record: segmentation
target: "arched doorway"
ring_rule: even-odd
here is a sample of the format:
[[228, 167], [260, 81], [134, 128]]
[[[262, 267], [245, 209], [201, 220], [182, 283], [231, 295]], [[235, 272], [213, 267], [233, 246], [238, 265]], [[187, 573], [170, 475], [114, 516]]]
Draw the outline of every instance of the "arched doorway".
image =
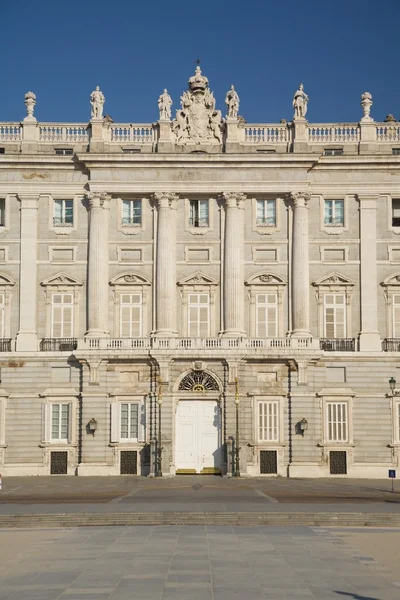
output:
[[178, 391], [179, 397], [176, 412], [175, 435], [175, 459], [176, 473], [210, 474], [221, 473], [223, 462], [222, 433], [222, 422], [219, 398], [220, 394], [220, 385], [214, 376], [206, 371], [191, 371], [182, 378], [179, 384]]

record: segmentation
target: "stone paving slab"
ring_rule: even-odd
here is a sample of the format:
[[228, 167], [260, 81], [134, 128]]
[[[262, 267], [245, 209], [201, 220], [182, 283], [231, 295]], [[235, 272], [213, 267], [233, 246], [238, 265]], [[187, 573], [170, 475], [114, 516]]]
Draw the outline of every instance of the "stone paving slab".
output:
[[87, 599], [106, 600], [226, 600], [306, 600], [399, 600], [400, 587], [389, 555], [396, 556], [400, 544], [400, 529], [359, 530], [298, 527], [226, 527], [210, 526], [182, 527], [178, 526], [146, 527], [80, 528], [76, 529], [0, 531], [0, 600], [83, 600]]

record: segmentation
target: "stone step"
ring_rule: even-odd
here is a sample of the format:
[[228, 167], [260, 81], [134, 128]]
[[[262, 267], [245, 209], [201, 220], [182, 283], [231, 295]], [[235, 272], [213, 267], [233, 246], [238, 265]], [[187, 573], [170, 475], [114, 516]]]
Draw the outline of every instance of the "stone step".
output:
[[157, 512], [155, 513], [93, 513], [0, 515], [0, 528], [53, 528], [99, 526], [182, 525], [219, 525], [252, 526], [266, 525], [281, 526], [299, 525], [306, 526], [339, 526], [362, 527], [400, 527], [400, 513], [346, 513], [324, 512], [319, 513], [289, 512], [272, 513], [258, 512], [247, 513], [229, 512]]

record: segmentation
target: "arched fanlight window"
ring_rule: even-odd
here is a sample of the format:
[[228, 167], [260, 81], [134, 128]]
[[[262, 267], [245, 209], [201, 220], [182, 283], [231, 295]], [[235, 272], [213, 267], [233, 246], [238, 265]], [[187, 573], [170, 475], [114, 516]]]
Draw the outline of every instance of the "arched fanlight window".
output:
[[179, 391], [189, 391], [198, 392], [215, 391], [219, 391], [219, 386], [217, 381], [208, 373], [204, 371], [192, 371], [185, 376], [180, 383], [179, 387]]

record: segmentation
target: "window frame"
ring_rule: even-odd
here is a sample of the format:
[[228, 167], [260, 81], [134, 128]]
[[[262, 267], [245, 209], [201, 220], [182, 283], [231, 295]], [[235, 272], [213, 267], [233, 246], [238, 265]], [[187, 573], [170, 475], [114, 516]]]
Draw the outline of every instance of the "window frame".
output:
[[[55, 198], [53, 201], [53, 227], [66, 227], [70, 228], [74, 227], [74, 203], [73, 199], [67, 198]], [[61, 217], [58, 223], [56, 214], [58, 205], [61, 209]], [[70, 218], [67, 216], [67, 212], [71, 212]], [[67, 206], [67, 203], [70, 204], [70, 206]]]
[[[143, 338], [143, 294], [141, 290], [138, 291], [130, 289], [131, 290], [123, 290], [120, 292], [119, 305], [119, 337], [131, 339], [136, 338]], [[139, 306], [139, 312], [138, 331], [139, 331], [138, 335], [131, 335], [127, 336], [123, 335], [123, 309], [129, 307], [130, 309], [130, 313], [129, 326], [130, 332], [132, 332], [133, 326], [132, 313], [132, 309]], [[123, 296], [137, 296], [141, 299], [139, 303], [132, 303], [134, 302], [125, 303], [123, 300]]]
[[74, 305], [73, 314], [73, 325], [72, 330], [75, 334], [74, 337], [79, 337], [79, 328], [80, 324], [79, 313], [80, 299], [81, 293], [80, 289], [83, 285], [83, 283], [62, 271], [40, 283], [44, 290], [46, 310], [45, 333], [43, 337], [51, 339], [52, 337], [52, 300], [53, 294], [60, 293], [72, 293]]
[[[348, 443], [349, 439], [349, 426], [348, 405], [348, 401], [338, 400], [326, 400], [325, 405], [325, 415], [326, 439], [329, 444], [334, 443]], [[342, 414], [345, 413], [345, 417], [340, 419], [338, 416], [338, 410], [339, 406]], [[332, 408], [335, 407], [336, 419], [332, 418]], [[342, 430], [338, 436], [339, 429], [343, 430], [345, 427], [345, 433], [344, 437]], [[336, 434], [332, 434], [334, 429], [336, 429]]]
[[[257, 338], [278, 338], [279, 322], [279, 300], [277, 291], [268, 291], [264, 292], [258, 291], [255, 294], [255, 301], [256, 305], [255, 310], [255, 332]], [[261, 337], [259, 330], [259, 310], [261, 306], [265, 309], [265, 329], [267, 335]], [[269, 335], [269, 310], [272, 305], [274, 308], [275, 314], [275, 321], [274, 319], [275, 327], [275, 332], [273, 335]], [[258, 300], [260, 296], [266, 296], [267, 299], [269, 295], [270, 296], [274, 296], [275, 302], [271, 305], [267, 300], [262, 303]]]
[[[256, 404], [256, 423], [257, 435], [256, 437], [258, 444], [275, 444], [280, 443], [281, 439], [282, 422], [281, 413], [281, 406], [282, 402], [277, 398], [273, 397], [269, 398], [258, 398]], [[271, 405], [272, 405], [276, 408], [274, 418], [276, 418], [276, 425], [269, 428], [261, 424], [261, 420], [265, 415], [265, 408], [264, 410], [264, 414], [261, 414], [261, 407]], [[274, 429], [276, 432], [276, 437], [261, 437], [261, 431], [267, 429]]]
[[[209, 199], [189, 199], [189, 228], [210, 228], [210, 219], [209, 212], [210, 204]], [[206, 217], [201, 217], [202, 211], [202, 206], [206, 207], [205, 214], [206, 212]], [[200, 223], [203, 221], [204, 219], [204, 223]]]
[[[51, 313], [50, 336], [51, 339], [60, 339], [65, 338], [70, 339], [76, 337], [74, 328], [75, 310], [75, 304], [74, 292], [72, 289], [67, 291], [51, 291]], [[55, 321], [55, 309], [61, 308], [60, 328], [63, 333], [65, 326], [65, 322], [64, 315], [65, 311], [69, 308], [71, 311], [70, 327], [71, 335], [64, 335], [56, 336], [54, 335]], [[61, 296], [62, 298], [65, 296], [71, 296], [71, 302], [65, 302], [55, 303], [54, 300], [55, 296]]]
[[1, 200], [4, 200], [4, 212], [3, 225], [0, 225], [0, 233], [8, 232], [10, 229], [10, 207], [13, 199], [17, 199], [17, 194], [2, 194], [0, 197]]
[[355, 285], [354, 281], [336, 271], [334, 271], [320, 278], [312, 283], [316, 291], [315, 295], [318, 308], [318, 338], [325, 338], [325, 315], [324, 308], [325, 304], [324, 300], [326, 295], [333, 294], [344, 294], [345, 298], [345, 329], [347, 339], [352, 338], [352, 333], [354, 324], [352, 322], [352, 297]]
[[[69, 441], [70, 435], [70, 412], [71, 408], [69, 402], [53, 402], [50, 404], [51, 418], [51, 422], [50, 426], [51, 432], [51, 441], [58, 443], [64, 443]], [[66, 407], [67, 419], [66, 423], [67, 427], [66, 434], [64, 437], [62, 432], [63, 422], [63, 411]], [[58, 407], [58, 421], [57, 425], [58, 433], [57, 437], [54, 436], [55, 407]]]
[[287, 286], [287, 282], [279, 275], [270, 271], [265, 270], [257, 273], [250, 277], [245, 283], [248, 291], [247, 295], [248, 299], [248, 309], [249, 329], [250, 338], [260, 339], [257, 335], [257, 295], [262, 294], [276, 294], [277, 300], [277, 338], [282, 338], [287, 331], [288, 323], [285, 325], [284, 302]]
[[11, 310], [13, 296], [12, 289], [16, 284], [16, 282], [4, 273], [0, 273], [0, 294], [4, 295], [4, 299], [3, 322], [3, 334], [2, 339], [7, 339], [11, 338], [11, 319], [12, 315]]
[[[121, 227], [142, 227], [142, 223], [143, 213], [142, 206], [143, 204], [142, 199], [122, 199], [121, 202]], [[128, 217], [124, 216], [125, 210], [125, 206], [127, 206], [129, 215]], [[126, 223], [126, 218], [128, 220]]]
[[[78, 230], [78, 205], [84, 200], [84, 195], [77, 194], [70, 196], [67, 194], [58, 194], [54, 195], [48, 194], [40, 194], [40, 199], [44, 198], [48, 200], [48, 213], [49, 211], [48, 226], [49, 230], [58, 235], [67, 236]], [[54, 223], [56, 201], [64, 201], [72, 201], [72, 207], [73, 221], [71, 225], [64, 225], [62, 224], [58, 225]]]
[[[187, 325], [188, 337], [195, 338], [200, 338], [202, 339], [210, 337], [210, 308], [211, 300], [209, 291], [188, 291], [188, 305], [187, 316], [188, 320]], [[201, 325], [202, 322], [200, 318], [202, 308], [205, 308], [207, 312], [207, 318], [206, 325], [207, 331], [206, 335], [200, 335]], [[191, 308], [197, 309], [197, 318], [196, 322], [198, 335], [194, 335], [195, 332], [191, 331], [192, 324], [193, 322], [191, 318]], [[192, 296], [197, 296], [197, 298], [203, 296], [207, 298], [207, 302], [202, 303], [198, 300], [197, 302], [192, 302], [191, 299]]]
[[[346, 294], [343, 292], [332, 292], [328, 293], [325, 293], [323, 299], [323, 337], [329, 339], [342, 339], [347, 338], [347, 313]], [[334, 335], [328, 335], [327, 330], [327, 308], [333, 310], [334, 319], [333, 320]], [[337, 334], [337, 312], [341, 307], [343, 310], [343, 335], [339, 336]], [[329, 296], [333, 296], [334, 298], [341, 297], [343, 298], [343, 303], [338, 303], [334, 302], [328, 305], [326, 301]]]
[[[262, 197], [258, 196], [252, 198], [252, 213], [251, 217], [252, 225], [252, 230], [256, 232], [260, 235], [270, 235], [281, 230], [281, 217], [282, 207], [284, 204], [284, 199], [279, 196], [266, 195]], [[270, 226], [266, 225], [260, 225], [257, 223], [258, 205], [259, 202], [268, 202], [275, 202], [275, 224]]]
[[[131, 195], [123, 195], [115, 199], [117, 203], [117, 231], [125, 235], [136, 235], [141, 233], [145, 230], [148, 213], [148, 198]], [[140, 208], [141, 220], [140, 225], [132, 223], [126, 224], [123, 223], [124, 215], [124, 202], [140, 202]]]
[[[200, 194], [198, 195], [184, 198], [184, 208], [185, 230], [194, 236], [201, 236], [213, 231], [214, 225], [215, 198], [205, 196], [205, 195]], [[191, 226], [191, 202], [197, 201], [200, 202], [205, 200], [208, 204], [208, 226]], [[178, 208], [179, 211], [179, 205]]]
[[121, 296], [124, 294], [140, 294], [142, 298], [142, 323], [141, 327], [142, 337], [147, 337], [150, 333], [152, 296], [151, 293], [151, 282], [144, 276], [134, 271], [124, 271], [113, 278], [109, 283], [112, 290], [114, 310], [114, 336], [117, 338], [122, 338], [120, 317], [121, 311]]
[[209, 295], [209, 337], [212, 338], [216, 336], [217, 331], [217, 312], [216, 307], [219, 283], [211, 277], [200, 271], [196, 271], [183, 279], [177, 283], [181, 299], [179, 324], [178, 329], [179, 333], [185, 338], [189, 337], [189, 330], [188, 328], [189, 318], [188, 295], [196, 293]]
[[[332, 387], [322, 389], [315, 395], [320, 398], [321, 406], [321, 415], [322, 419], [321, 428], [321, 446], [328, 449], [330, 448], [345, 447], [353, 447], [354, 445], [353, 434], [353, 399], [355, 394], [351, 388], [343, 387]], [[329, 439], [328, 422], [328, 412], [327, 405], [333, 403], [346, 403], [347, 407], [347, 440], [339, 441], [341, 440], [335, 441]]]
[[[354, 195], [343, 195], [343, 196], [335, 194], [319, 195], [314, 195], [314, 193], [312, 197], [319, 197], [320, 203], [320, 230], [326, 233], [326, 234], [335, 236], [348, 231], [349, 229], [349, 203], [354, 199]], [[343, 201], [343, 225], [325, 225], [325, 201]]]
[[[77, 393], [75, 389], [67, 388], [52, 388], [46, 390], [41, 396], [44, 400], [42, 404], [42, 441], [41, 446], [44, 447], [48, 446], [55, 447], [77, 446], [77, 434], [78, 404]], [[68, 405], [68, 433], [67, 438], [52, 438], [52, 429], [53, 405]]]
[[[144, 397], [139, 395], [125, 394], [119, 392], [118, 395], [114, 396], [110, 404], [110, 444], [114, 446], [120, 445], [125, 447], [130, 445], [137, 446], [138, 444], [142, 445], [146, 442], [147, 430], [147, 415]], [[137, 438], [122, 438], [121, 431], [121, 411], [124, 404], [132, 405], [135, 404], [138, 406], [138, 434]]]

